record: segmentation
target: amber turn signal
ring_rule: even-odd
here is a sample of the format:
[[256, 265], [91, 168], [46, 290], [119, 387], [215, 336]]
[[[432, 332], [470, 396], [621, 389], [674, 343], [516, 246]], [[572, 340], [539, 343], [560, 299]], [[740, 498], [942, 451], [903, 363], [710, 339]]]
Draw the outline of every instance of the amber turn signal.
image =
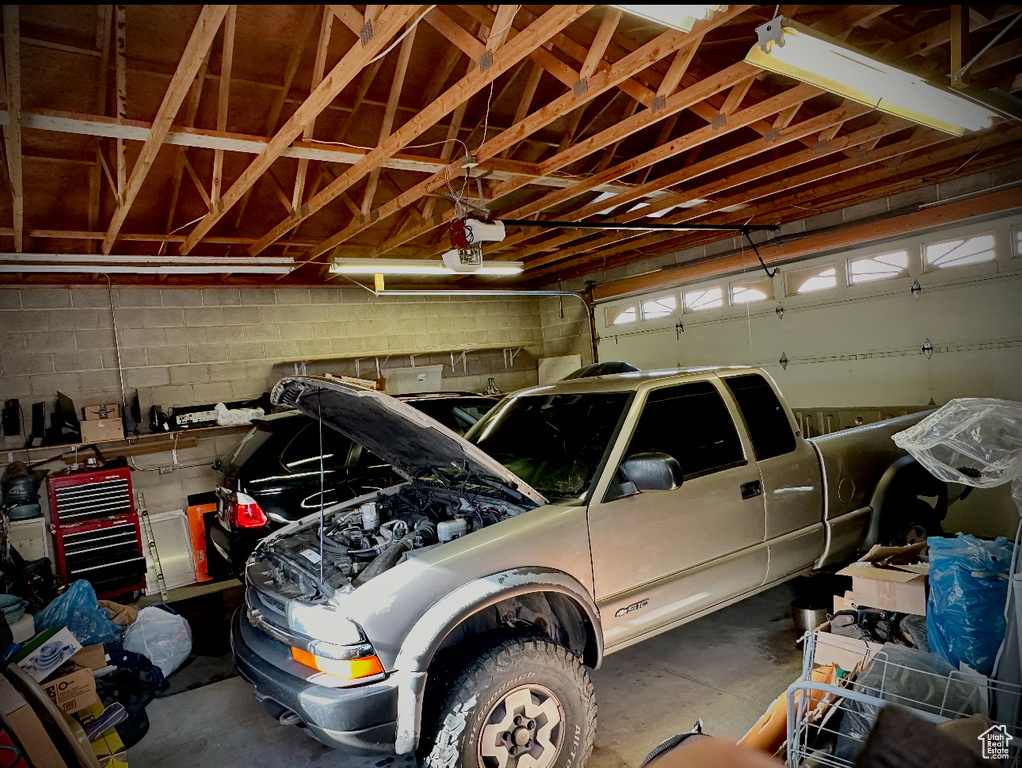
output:
[[291, 647], [292, 658], [300, 664], [330, 675], [351, 680], [356, 680], [382, 674], [384, 670], [382, 663], [376, 655], [347, 660], [337, 660], [321, 657], [296, 647]]

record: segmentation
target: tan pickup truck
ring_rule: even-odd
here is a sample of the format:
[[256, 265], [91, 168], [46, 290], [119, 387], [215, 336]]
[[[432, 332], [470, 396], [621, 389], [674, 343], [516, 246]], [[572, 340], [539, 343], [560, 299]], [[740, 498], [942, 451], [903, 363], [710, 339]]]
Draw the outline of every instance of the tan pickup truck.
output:
[[[320, 512], [280, 530], [258, 546], [246, 567], [247, 599], [232, 623], [232, 642], [237, 666], [273, 717], [304, 728], [322, 742], [353, 752], [415, 752], [429, 765], [501, 768], [574, 768], [586, 764], [597, 727], [594, 694], [586, 669], [598, 667], [605, 656], [806, 572], [844, 560], [869, 543], [917, 538], [941, 530], [948, 490], [901, 453], [889, 436], [922, 418], [918, 413], [806, 441], [768, 375], [754, 368], [729, 368], [627, 373], [533, 387], [508, 396], [462, 438], [398, 400], [327, 378], [289, 378], [275, 386], [274, 402], [293, 405], [389, 461], [406, 482]], [[314, 461], [293, 471], [320, 472]]]

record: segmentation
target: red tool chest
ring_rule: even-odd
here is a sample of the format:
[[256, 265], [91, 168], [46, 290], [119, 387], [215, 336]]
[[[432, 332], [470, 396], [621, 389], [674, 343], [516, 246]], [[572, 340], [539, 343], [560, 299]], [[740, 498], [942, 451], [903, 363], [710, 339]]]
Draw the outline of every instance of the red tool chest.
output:
[[133, 499], [130, 467], [119, 467], [110, 469], [56, 475], [48, 478], [48, 498], [57, 570], [62, 580], [68, 584], [78, 579], [85, 579], [92, 583], [100, 599], [144, 589], [146, 567], [138, 518]]

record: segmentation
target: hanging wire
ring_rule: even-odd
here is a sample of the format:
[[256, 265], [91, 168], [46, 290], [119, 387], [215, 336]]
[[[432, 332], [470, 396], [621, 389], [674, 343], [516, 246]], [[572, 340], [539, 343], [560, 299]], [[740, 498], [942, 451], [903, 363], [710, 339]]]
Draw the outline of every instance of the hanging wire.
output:
[[367, 63], [366, 66], [373, 63], [387, 55], [391, 51], [420, 23], [425, 16], [437, 6], [435, 5], [430, 5], [403, 31], [387, 48]]
[[324, 461], [322, 406], [322, 391], [319, 391], [317, 398], [319, 441], [320, 499], [319, 522], [319, 578], [321, 590], [324, 582], [324, 553], [325, 517], [324, 511], [325, 507], [325, 484]]

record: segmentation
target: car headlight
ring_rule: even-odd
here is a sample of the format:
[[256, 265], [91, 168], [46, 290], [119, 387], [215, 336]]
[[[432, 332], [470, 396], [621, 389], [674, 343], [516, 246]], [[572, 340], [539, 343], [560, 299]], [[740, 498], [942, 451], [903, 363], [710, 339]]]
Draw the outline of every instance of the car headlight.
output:
[[345, 645], [358, 645], [366, 642], [366, 636], [358, 624], [325, 605], [314, 605], [293, 600], [287, 603], [287, 616], [288, 626], [293, 630], [309, 637], [327, 641], [332, 644]]

